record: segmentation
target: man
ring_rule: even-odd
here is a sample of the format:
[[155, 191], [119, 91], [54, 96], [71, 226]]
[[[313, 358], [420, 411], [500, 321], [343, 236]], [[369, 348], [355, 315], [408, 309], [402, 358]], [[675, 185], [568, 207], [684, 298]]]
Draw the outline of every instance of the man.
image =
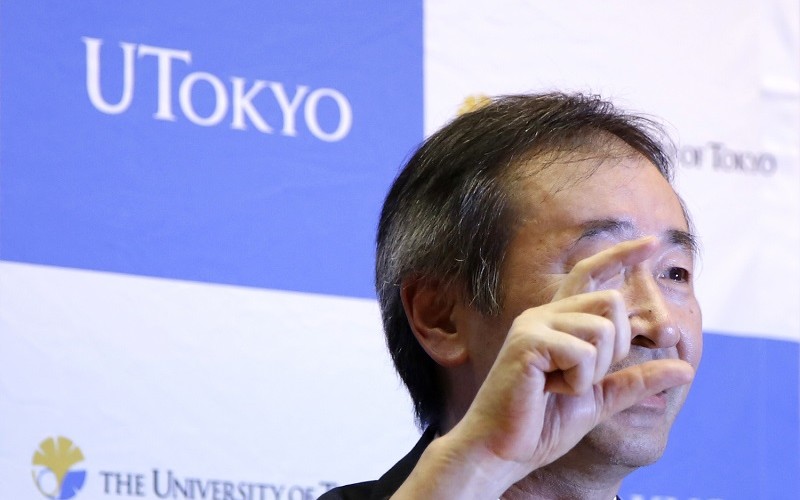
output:
[[671, 163], [660, 143], [658, 129], [651, 121], [620, 112], [598, 98], [579, 95], [550, 94], [504, 97], [459, 118], [427, 140], [399, 174], [385, 202], [379, 226], [376, 282], [388, 345], [398, 371], [410, 391], [420, 425], [428, 428], [416, 448], [380, 480], [333, 490], [323, 498], [516, 498], [613, 499], [625, 475], [658, 459], [665, 447], [669, 430], [682, 405], [702, 353], [701, 314], [693, 289], [695, 242], [683, 204], [671, 186]]

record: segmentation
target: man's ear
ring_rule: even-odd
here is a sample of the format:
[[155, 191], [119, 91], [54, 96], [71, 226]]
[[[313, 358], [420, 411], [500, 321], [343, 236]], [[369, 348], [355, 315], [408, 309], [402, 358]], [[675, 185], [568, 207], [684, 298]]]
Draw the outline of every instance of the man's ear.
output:
[[454, 316], [459, 298], [452, 286], [448, 286], [439, 280], [424, 278], [412, 278], [402, 283], [400, 293], [404, 309], [413, 333], [422, 347], [435, 362], [444, 367], [452, 367], [460, 365], [468, 360], [468, 352], [466, 338], [458, 330]]

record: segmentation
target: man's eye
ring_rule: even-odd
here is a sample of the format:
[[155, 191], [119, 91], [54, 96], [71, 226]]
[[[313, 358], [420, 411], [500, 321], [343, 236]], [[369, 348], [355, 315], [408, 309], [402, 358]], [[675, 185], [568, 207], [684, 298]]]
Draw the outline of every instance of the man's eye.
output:
[[666, 277], [673, 281], [685, 283], [690, 281], [690, 273], [687, 269], [679, 267], [670, 267], [666, 273]]

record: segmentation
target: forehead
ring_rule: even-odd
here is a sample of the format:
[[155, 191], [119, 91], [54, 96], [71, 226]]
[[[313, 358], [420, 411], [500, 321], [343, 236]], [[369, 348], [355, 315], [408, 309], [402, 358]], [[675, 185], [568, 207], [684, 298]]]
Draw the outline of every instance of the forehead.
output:
[[535, 232], [575, 230], [593, 221], [614, 220], [622, 221], [630, 238], [652, 234], [657, 235], [672, 230], [688, 231], [688, 222], [680, 200], [669, 182], [656, 167], [642, 156], [629, 150], [623, 153], [573, 153], [543, 160], [535, 160], [519, 166], [514, 192], [519, 224]]

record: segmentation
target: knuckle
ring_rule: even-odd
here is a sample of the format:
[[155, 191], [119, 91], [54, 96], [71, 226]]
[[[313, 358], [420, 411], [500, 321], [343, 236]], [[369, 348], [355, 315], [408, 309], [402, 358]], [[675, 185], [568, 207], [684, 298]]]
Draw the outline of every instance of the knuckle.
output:
[[579, 344], [582, 351], [579, 364], [580, 365], [585, 367], [594, 366], [594, 361], [598, 355], [598, 350], [596, 346], [588, 342], [583, 341]]
[[621, 291], [616, 289], [610, 289], [605, 291], [607, 293], [607, 297], [610, 303], [619, 304], [624, 304], [624, 298]]
[[605, 317], [597, 317], [597, 324], [598, 322], [597, 332], [601, 339], [606, 341], [614, 338], [616, 334], [616, 326], [613, 321]]
[[591, 273], [593, 267], [591, 258], [586, 258], [577, 262], [573, 267], [571, 271], [571, 274], [587, 275]]
[[511, 331], [524, 330], [530, 329], [534, 325], [538, 323], [544, 322], [545, 318], [543, 312], [538, 308], [531, 308], [525, 310], [513, 319], [510, 328]]
[[608, 289], [600, 292], [602, 302], [611, 310], [616, 310], [620, 309], [625, 308], [625, 301], [624, 297], [620, 291], [616, 289]]
[[594, 357], [592, 357], [584, 360], [576, 369], [573, 388], [575, 389], [576, 393], [580, 393], [584, 392], [593, 384], [595, 368]]

